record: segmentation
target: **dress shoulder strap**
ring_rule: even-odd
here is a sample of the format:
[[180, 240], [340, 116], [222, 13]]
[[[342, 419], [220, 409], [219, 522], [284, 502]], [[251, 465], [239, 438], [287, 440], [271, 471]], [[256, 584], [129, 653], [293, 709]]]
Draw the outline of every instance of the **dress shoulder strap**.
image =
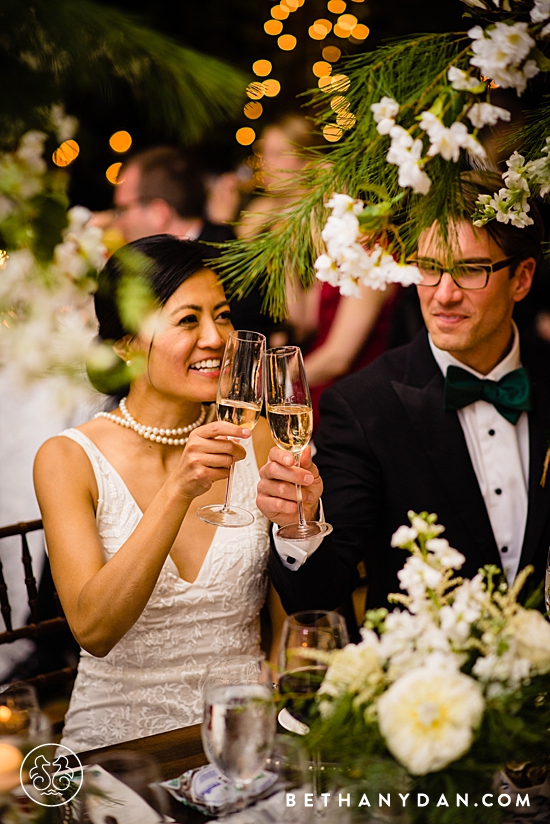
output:
[[85, 435], [79, 430], [75, 428], [70, 428], [59, 433], [59, 436], [68, 437], [80, 445], [88, 457], [90, 461], [95, 476], [98, 489], [99, 500], [103, 500], [104, 496], [105, 477], [110, 466], [98, 447]]

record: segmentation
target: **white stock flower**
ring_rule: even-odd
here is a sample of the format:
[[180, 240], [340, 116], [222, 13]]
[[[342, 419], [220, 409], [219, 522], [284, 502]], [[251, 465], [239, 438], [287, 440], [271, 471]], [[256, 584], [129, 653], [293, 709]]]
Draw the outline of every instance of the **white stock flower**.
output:
[[403, 154], [398, 165], [399, 169], [398, 182], [401, 187], [411, 187], [414, 193], [427, 194], [431, 186], [431, 180], [425, 171], [421, 168], [423, 145], [421, 139], [414, 140], [411, 150], [401, 149]]
[[499, 119], [506, 121], [510, 121], [511, 113], [506, 109], [492, 105], [488, 103], [483, 102], [475, 104], [465, 113], [474, 127], [480, 129], [487, 125], [495, 125]]
[[337, 697], [345, 692], [358, 693], [369, 687], [376, 687], [383, 678], [383, 671], [380, 665], [377, 647], [379, 642], [373, 632], [371, 637], [366, 635], [366, 639], [358, 644], [348, 644], [344, 649], [335, 651], [332, 655], [329, 667], [318, 693]]
[[505, 88], [511, 87], [516, 89], [518, 95], [524, 91], [528, 79], [536, 75], [539, 70], [535, 60], [528, 60], [520, 66], [522, 62], [536, 44], [527, 31], [528, 25], [524, 22], [518, 22], [512, 25], [501, 22], [497, 22], [494, 27], [483, 30], [480, 26], [476, 26], [467, 33], [473, 39], [472, 48], [474, 55], [470, 61], [471, 65], [478, 67], [482, 74], [492, 78], [496, 83]]
[[412, 556], [407, 559], [404, 566], [398, 573], [401, 589], [406, 590], [413, 599], [421, 598], [425, 597], [426, 589], [435, 589], [441, 581], [443, 576], [441, 571], [436, 569], [421, 558], [416, 556]]
[[328, 254], [324, 253], [318, 257], [314, 264], [316, 270], [316, 276], [320, 281], [327, 282], [334, 287], [338, 286], [339, 274], [339, 270], [335, 262]]
[[531, 667], [530, 661], [526, 658], [519, 657], [513, 646], [501, 655], [493, 651], [486, 655], [478, 657], [471, 672], [484, 683], [495, 682], [500, 685], [496, 694], [493, 690], [492, 695], [498, 694], [507, 688], [516, 689], [529, 678]]
[[413, 775], [422, 775], [442, 769], [465, 754], [472, 744], [474, 731], [480, 723], [485, 704], [481, 689], [475, 680], [463, 673], [424, 667], [406, 673], [391, 685], [378, 701], [377, 706], [379, 727], [390, 752]]
[[440, 538], [431, 538], [426, 543], [426, 548], [433, 553], [437, 560], [444, 569], [460, 569], [466, 560], [464, 555], [457, 550], [451, 547], [446, 539]]
[[418, 536], [417, 530], [402, 524], [393, 535], [391, 539], [391, 546], [394, 547], [405, 548], [411, 543], [415, 541]]
[[374, 119], [377, 124], [377, 130], [379, 134], [389, 134], [390, 130], [395, 124], [395, 117], [399, 111], [399, 104], [391, 98], [384, 96], [379, 103], [372, 104], [370, 108], [373, 113]]
[[545, 21], [550, 15], [550, 0], [534, 0], [534, 5], [530, 12], [530, 17], [532, 22], [536, 23]]
[[339, 218], [343, 216], [347, 213], [358, 214], [363, 210], [363, 202], [360, 200], [356, 200], [345, 194], [339, 193], [334, 193], [326, 205], [332, 209], [332, 213], [334, 217]]
[[355, 214], [348, 212], [340, 216], [332, 215], [329, 217], [321, 235], [327, 246], [328, 253], [334, 258], [340, 253], [342, 249], [352, 244], [357, 240], [359, 233], [359, 221]]
[[451, 66], [448, 71], [447, 77], [454, 89], [460, 91], [468, 91], [472, 92], [475, 90], [480, 92], [484, 90], [485, 86], [479, 78], [473, 77], [467, 72], [460, 69], [454, 66]]
[[537, 674], [545, 674], [550, 672], [550, 626], [541, 613], [535, 610], [528, 610], [520, 607], [510, 621], [509, 625], [514, 634], [515, 643], [518, 655], [528, 660]]

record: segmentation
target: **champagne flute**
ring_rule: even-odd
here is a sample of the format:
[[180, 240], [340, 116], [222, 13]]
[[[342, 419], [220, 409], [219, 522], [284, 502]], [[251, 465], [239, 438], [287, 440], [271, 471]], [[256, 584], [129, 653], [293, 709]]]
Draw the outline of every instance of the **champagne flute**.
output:
[[[267, 401], [267, 415], [273, 438], [280, 447], [291, 452], [294, 457], [295, 465], [299, 467], [301, 453], [311, 439], [313, 424], [312, 402], [300, 348], [293, 346], [285, 346], [267, 350], [266, 356], [267, 379], [266, 383]], [[301, 486], [296, 483], [296, 492], [298, 508], [298, 524], [292, 524], [279, 528], [276, 534], [280, 538], [291, 541], [306, 540], [316, 536], [328, 534], [332, 531], [332, 525], [317, 521], [305, 521]]]
[[[263, 401], [263, 387], [265, 336], [259, 333], [248, 331], [234, 331], [229, 334], [223, 357], [216, 398], [218, 419], [252, 430], [259, 419]], [[235, 462], [231, 466], [227, 484], [224, 504], [209, 505], [198, 508], [197, 514], [203, 521], [217, 526], [228, 527], [242, 527], [254, 523], [254, 516], [244, 508], [230, 505]]]

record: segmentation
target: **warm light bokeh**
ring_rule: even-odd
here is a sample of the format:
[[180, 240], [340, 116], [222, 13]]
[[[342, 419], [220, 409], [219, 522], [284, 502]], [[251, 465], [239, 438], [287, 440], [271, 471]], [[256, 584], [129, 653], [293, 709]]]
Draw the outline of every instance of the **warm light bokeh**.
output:
[[132, 138], [128, 131], [122, 130], [114, 133], [109, 140], [109, 144], [112, 149], [118, 153], [123, 153], [128, 151], [132, 144]]
[[253, 72], [258, 76], [264, 77], [269, 75], [272, 69], [272, 64], [269, 60], [261, 59], [254, 62], [252, 66]]
[[236, 139], [239, 144], [244, 145], [249, 145], [253, 143], [256, 137], [255, 131], [250, 127], [243, 127], [238, 129], [236, 133]]
[[80, 148], [78, 144], [75, 140], [67, 140], [62, 143], [52, 155], [52, 159], [55, 165], [62, 167], [67, 166], [76, 159], [80, 152]]
[[109, 166], [105, 173], [107, 179], [112, 185], [116, 185], [123, 181], [118, 179], [122, 163], [117, 161]]

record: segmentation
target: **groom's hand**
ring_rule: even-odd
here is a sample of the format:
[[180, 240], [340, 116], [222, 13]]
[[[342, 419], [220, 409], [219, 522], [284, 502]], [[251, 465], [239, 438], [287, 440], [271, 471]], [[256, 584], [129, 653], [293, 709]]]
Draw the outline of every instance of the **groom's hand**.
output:
[[260, 471], [260, 481], [258, 485], [257, 506], [268, 519], [281, 526], [298, 522], [298, 512], [296, 500], [296, 484], [302, 485], [305, 520], [314, 520], [317, 516], [319, 500], [322, 494], [323, 484], [317, 468], [311, 459], [311, 451], [308, 445], [302, 452], [299, 467], [294, 465], [294, 459], [291, 453], [274, 446], [270, 451], [268, 461]]

